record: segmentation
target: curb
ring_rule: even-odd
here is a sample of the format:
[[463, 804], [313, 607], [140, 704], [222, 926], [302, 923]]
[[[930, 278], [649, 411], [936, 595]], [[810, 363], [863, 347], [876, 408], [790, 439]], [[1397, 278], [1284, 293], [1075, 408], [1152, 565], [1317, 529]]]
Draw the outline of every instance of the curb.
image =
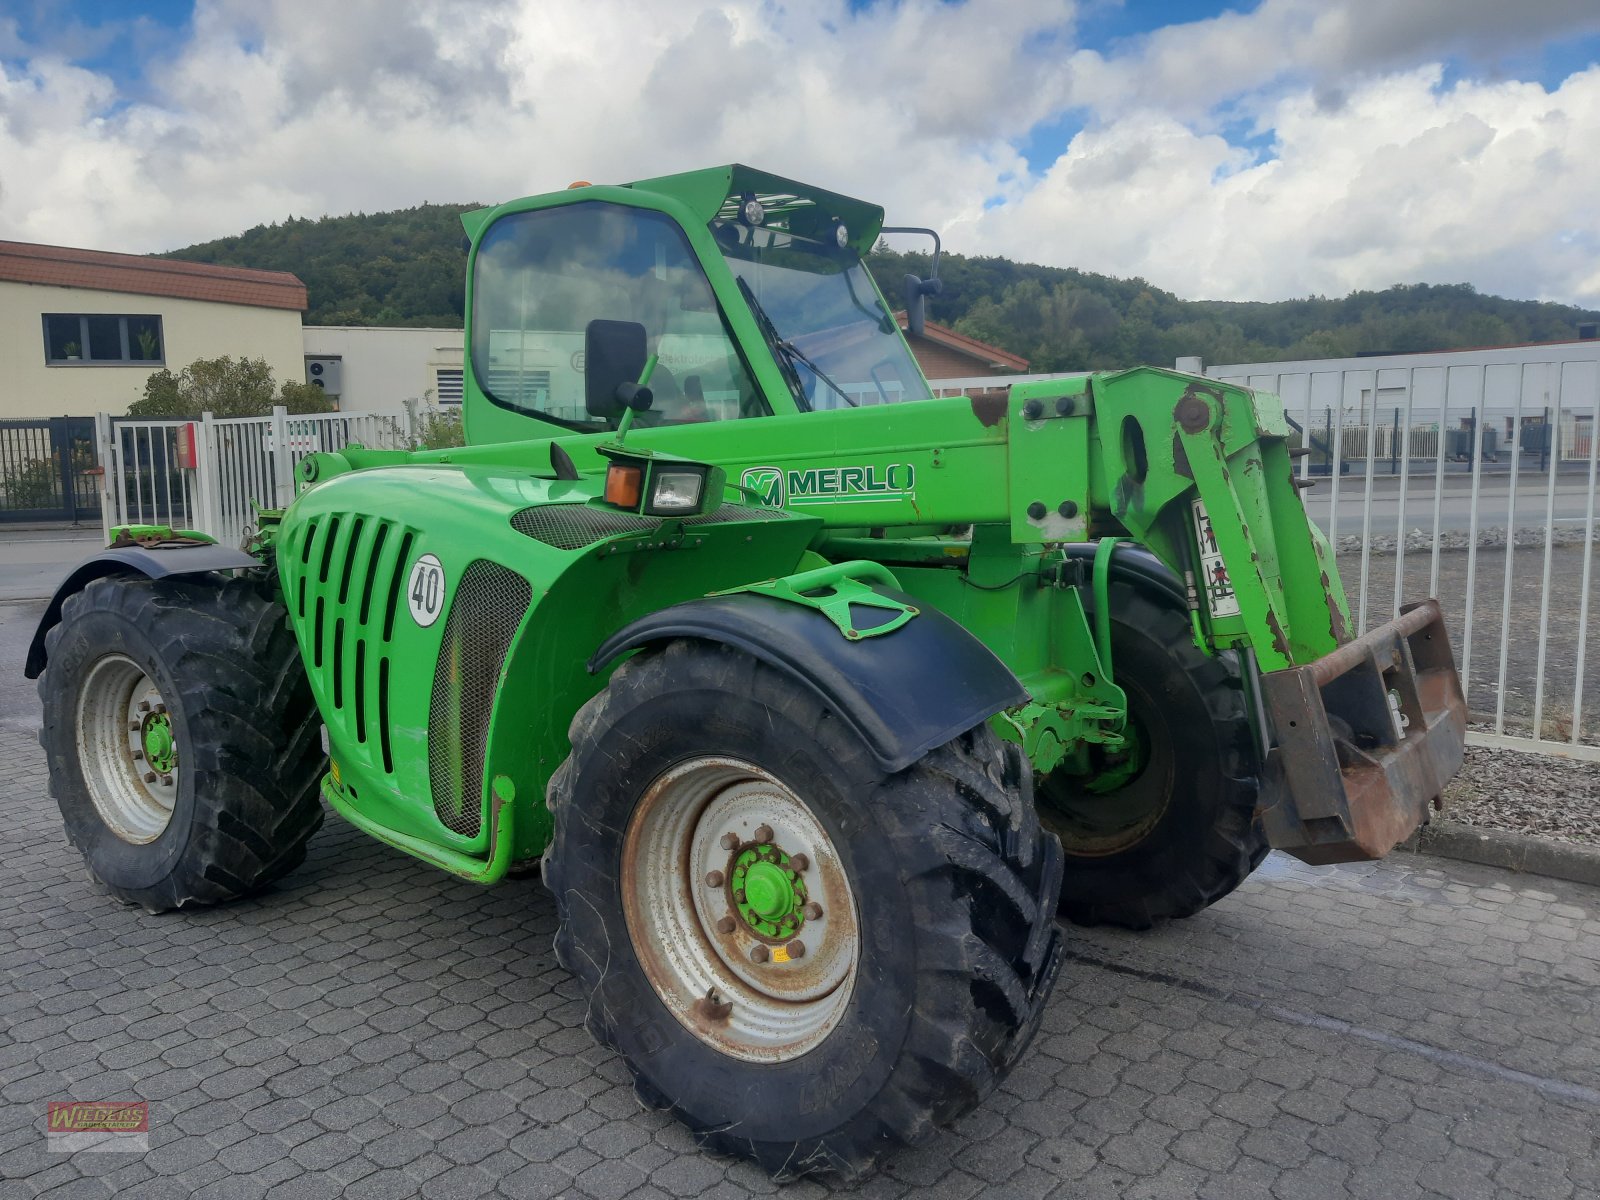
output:
[[1424, 827], [1399, 847], [1419, 853], [1503, 868], [1508, 870], [1600, 887], [1600, 848], [1556, 841], [1447, 821], [1436, 821]]

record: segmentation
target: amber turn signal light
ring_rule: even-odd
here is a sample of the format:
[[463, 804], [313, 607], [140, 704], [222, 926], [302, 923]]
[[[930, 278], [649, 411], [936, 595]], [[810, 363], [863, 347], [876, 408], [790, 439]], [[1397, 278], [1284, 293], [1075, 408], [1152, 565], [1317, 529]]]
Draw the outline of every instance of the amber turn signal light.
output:
[[607, 470], [604, 493], [605, 503], [637, 511], [641, 498], [643, 471], [639, 465], [612, 462]]

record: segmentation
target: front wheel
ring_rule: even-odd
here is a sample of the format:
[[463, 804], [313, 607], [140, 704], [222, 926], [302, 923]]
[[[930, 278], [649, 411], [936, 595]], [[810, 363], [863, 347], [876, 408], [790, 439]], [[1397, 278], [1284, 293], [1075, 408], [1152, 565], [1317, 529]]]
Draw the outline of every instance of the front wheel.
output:
[[47, 634], [48, 665], [38, 685], [44, 713], [40, 738], [68, 838], [81, 852], [92, 876], [121, 900], [154, 911], [221, 902], [259, 890], [297, 866], [323, 815], [316, 788], [323, 764], [314, 705], [284, 610], [249, 580], [200, 576], [158, 580], [114, 576], [95, 580], [65, 601], [61, 622]]
[[587, 1027], [625, 1058], [644, 1102], [673, 1111], [709, 1149], [755, 1160], [780, 1180], [821, 1171], [855, 1178], [888, 1147], [922, 1140], [984, 1099], [1027, 1044], [1038, 1024], [1060, 958], [1053, 918], [1060, 877], [1059, 848], [1034, 817], [1027, 765], [983, 725], [938, 748], [901, 773], [884, 775], [855, 735], [802, 686], [738, 651], [702, 642], [678, 642], [631, 659], [572, 721], [572, 752], [549, 786], [555, 832], [544, 873], [559, 908], [558, 957], [591, 992]]

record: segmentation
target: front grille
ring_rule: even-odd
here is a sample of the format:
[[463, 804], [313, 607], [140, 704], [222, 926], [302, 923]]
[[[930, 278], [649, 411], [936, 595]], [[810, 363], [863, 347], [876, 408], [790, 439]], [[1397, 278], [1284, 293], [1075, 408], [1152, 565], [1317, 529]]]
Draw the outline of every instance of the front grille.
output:
[[411, 548], [417, 532], [394, 521], [361, 514], [332, 513], [310, 520], [298, 531], [299, 544], [287, 547], [286, 574], [293, 584], [290, 598], [301, 626], [309, 632], [311, 668], [330, 682], [324, 697], [346, 721], [360, 745], [376, 738], [383, 771], [393, 775], [394, 763], [389, 724], [388, 676], [390, 644]]
[[[659, 527], [665, 519], [597, 508], [580, 502], [527, 508], [514, 513], [510, 519], [513, 528], [526, 536], [560, 549], [578, 550], [613, 536], [650, 531]], [[776, 509], [725, 503], [714, 512], [680, 519], [685, 526], [785, 519], [788, 514]]]
[[465, 836], [475, 836], [481, 831], [483, 782], [488, 735], [497, 685], [515, 633], [531, 602], [530, 584], [518, 574], [482, 558], [469, 564], [451, 602], [432, 688], [428, 728], [428, 756], [431, 792], [436, 814], [445, 827]]

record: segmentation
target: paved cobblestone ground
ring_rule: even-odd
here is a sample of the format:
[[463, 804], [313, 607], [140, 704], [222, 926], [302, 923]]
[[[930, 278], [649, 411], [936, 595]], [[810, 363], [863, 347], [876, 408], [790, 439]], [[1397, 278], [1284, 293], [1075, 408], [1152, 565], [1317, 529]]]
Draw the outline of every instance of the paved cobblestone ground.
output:
[[[580, 1025], [585, 1003], [552, 957], [553, 905], [534, 879], [485, 891], [451, 880], [330, 820], [305, 866], [270, 895], [216, 911], [155, 916], [122, 907], [90, 886], [43, 790], [41, 757], [28, 730], [0, 729], [0, 752], [11, 765], [0, 791], [6, 853], [0, 933], [0, 1193], [5, 1196], [359, 1198], [579, 1195], [599, 1199], [770, 1194], [779, 1190], [752, 1168], [701, 1155], [677, 1124], [636, 1107], [619, 1061], [592, 1044]], [[1600, 1193], [1600, 892], [1421, 857], [1315, 872], [1274, 856], [1241, 892], [1197, 918], [1149, 935], [1074, 931], [1064, 977], [1033, 1050], [996, 1096], [929, 1149], [893, 1157], [858, 1196], [1277, 1197], [1518, 1196], [1546, 1200]], [[151, 1102], [150, 1152], [59, 1155], [45, 1149], [46, 1101], [133, 1098]], [[781, 1189], [788, 1200], [826, 1191], [810, 1181]]]

